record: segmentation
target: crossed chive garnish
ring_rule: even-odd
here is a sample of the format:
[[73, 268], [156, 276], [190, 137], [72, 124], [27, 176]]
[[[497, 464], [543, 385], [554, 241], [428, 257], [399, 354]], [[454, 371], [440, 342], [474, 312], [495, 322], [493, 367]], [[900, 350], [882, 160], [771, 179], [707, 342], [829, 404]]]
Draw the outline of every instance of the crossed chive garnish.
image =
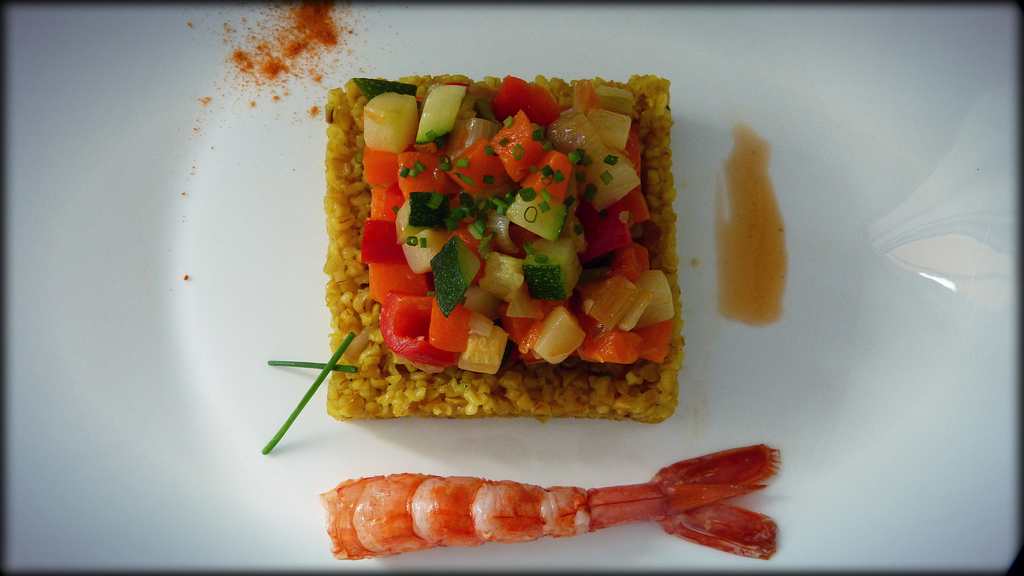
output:
[[300, 413], [305, 407], [316, 392], [329, 373], [333, 371], [354, 373], [358, 371], [356, 367], [338, 364], [340, 359], [355, 337], [355, 332], [350, 332], [343, 340], [330, 359], [326, 364], [306, 362], [284, 361], [268, 361], [269, 366], [283, 366], [309, 368], [320, 368], [321, 372], [306, 393], [278, 431], [262, 450], [262, 454], [267, 455], [273, 450], [283, 437]]

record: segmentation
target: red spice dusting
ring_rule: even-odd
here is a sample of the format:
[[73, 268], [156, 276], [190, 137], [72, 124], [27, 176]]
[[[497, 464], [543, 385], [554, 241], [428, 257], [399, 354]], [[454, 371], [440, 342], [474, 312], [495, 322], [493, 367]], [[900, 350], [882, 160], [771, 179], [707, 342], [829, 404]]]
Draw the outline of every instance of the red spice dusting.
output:
[[212, 100], [212, 96], [205, 96], [197, 99], [199, 101], [201, 105], [205, 107], [209, 105]]
[[319, 106], [313, 105], [308, 111], [309, 117], [312, 118], [316, 118], [320, 115], [320, 110]]
[[245, 18], [241, 20], [246, 33], [241, 42], [235, 43], [233, 35], [235, 31], [229, 24], [224, 24], [225, 42], [233, 45], [229, 60], [241, 85], [259, 87], [267, 86], [281, 87], [291, 78], [309, 78], [319, 83], [323, 77], [322, 68], [336, 64], [328, 61], [344, 52], [336, 49], [344, 43], [344, 35], [352, 35], [355, 31], [349, 26], [340, 25], [338, 20], [352, 17], [349, 8], [320, 1], [307, 1], [292, 5], [275, 4], [263, 10], [261, 20], [250, 26]]
[[189, 19], [186, 23], [187, 27], [191, 29], [192, 27], [193, 29], [193, 22], [190, 20]]
[[189, 274], [184, 274], [183, 279], [185, 281], [189, 281], [191, 278]]
[[280, 96], [275, 94], [275, 95], [272, 96], [272, 100], [276, 102], [281, 100], [281, 98]]
[[254, 100], [250, 100], [249, 103], [249, 107], [251, 108], [255, 108], [256, 106], [256, 101]]

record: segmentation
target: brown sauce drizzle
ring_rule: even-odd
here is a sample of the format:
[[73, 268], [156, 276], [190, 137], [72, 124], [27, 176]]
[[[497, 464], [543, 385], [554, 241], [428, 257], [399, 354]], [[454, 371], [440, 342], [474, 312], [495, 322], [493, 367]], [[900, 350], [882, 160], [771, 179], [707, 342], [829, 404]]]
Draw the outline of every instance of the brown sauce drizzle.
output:
[[769, 174], [770, 145], [748, 126], [740, 124], [733, 129], [734, 146], [731, 154], [724, 164], [726, 190], [716, 196], [716, 227], [719, 312], [725, 317], [751, 325], [767, 325], [781, 318], [787, 268], [784, 225]]

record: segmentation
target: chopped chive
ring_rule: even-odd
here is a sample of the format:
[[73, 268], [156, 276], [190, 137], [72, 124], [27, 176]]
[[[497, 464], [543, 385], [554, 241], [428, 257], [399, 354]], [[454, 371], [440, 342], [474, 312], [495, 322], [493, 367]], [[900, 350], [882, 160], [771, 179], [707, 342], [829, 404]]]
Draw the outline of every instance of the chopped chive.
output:
[[511, 127], [514, 121], [512, 116], [508, 116], [503, 122], [503, 124], [506, 128]]
[[537, 254], [533, 256], [535, 257], [534, 258], [537, 262], [542, 264], [548, 262], [549, 258], [546, 254]]
[[567, 197], [564, 203], [567, 209], [571, 207], [575, 202], [576, 200], [574, 196], [571, 196]]
[[527, 187], [520, 190], [519, 194], [524, 200], [528, 202], [533, 200], [536, 196], [536, 191], [532, 188]]
[[542, 201], [539, 206], [542, 213], [543, 212], [547, 212], [551, 210], [550, 204], [546, 201]]
[[427, 202], [427, 205], [430, 209], [435, 210], [440, 207], [444, 200], [444, 196], [440, 194], [432, 191], [430, 197]]
[[511, 141], [507, 138], [503, 138], [499, 140], [499, 145], [503, 146], [507, 146], [510, 142]]
[[541, 141], [544, 137], [544, 128], [536, 128], [532, 133], [532, 139], [536, 141]]
[[469, 194], [465, 192], [460, 192], [459, 197], [460, 207], [467, 207], [472, 205], [474, 201], [473, 197]]
[[545, 188], [541, 190], [541, 195], [544, 201], [550, 202], [552, 199], [551, 195], [548, 189], [546, 188]]
[[614, 165], [616, 164], [618, 160], [618, 156], [609, 154], [604, 159], [604, 163], [610, 165]]
[[568, 158], [571, 164], [578, 164], [582, 160], [583, 156], [583, 151], [578, 148], [568, 154]]
[[533, 174], [539, 172], [539, 170], [537, 166], [533, 166], [533, 165], [528, 168], [529, 173]]
[[405, 178], [403, 177], [408, 177], [410, 170], [408, 167], [403, 166], [399, 172], [399, 176]]
[[546, 151], [550, 151], [553, 149], [553, 145], [550, 141], [546, 141], [542, 144], [542, 148]]
[[447, 155], [443, 155], [440, 159], [439, 164], [439, 168], [443, 171], [447, 172], [452, 169], [451, 160]]
[[[268, 366], [281, 367], [305, 368], [322, 369], [326, 366], [326, 363], [322, 363], [295, 361], [284, 361], [272, 360], [267, 362]], [[355, 373], [359, 372], [356, 366], [337, 364], [332, 370], [336, 372]]]
[[525, 251], [528, 255], [534, 255], [536, 252], [534, 248], [531, 243], [524, 243], [523, 247]]
[[421, 173], [426, 170], [426, 168], [421, 162], [417, 160], [414, 165], [414, 170]]
[[436, 132], [432, 129], [431, 129], [426, 132], [424, 136], [427, 141], [432, 141], [436, 139], [437, 137]]
[[489, 145], [485, 145], [484, 150], [485, 155], [490, 156], [494, 156], [497, 154], [496, 153], [493, 147]]
[[454, 209], [449, 215], [459, 221], [469, 214], [469, 209], [465, 206], [461, 206]]
[[606, 185], [608, 185], [613, 179], [612, 175], [607, 171], [603, 171], [599, 176], [602, 182]]
[[561, 182], [565, 180], [565, 177], [561, 170], [555, 170], [553, 178], [555, 182]]
[[425, 237], [420, 237], [419, 240], [419, 244], [420, 248], [426, 248], [427, 246], [427, 238]]
[[418, 243], [418, 238], [415, 236], [408, 236], [405, 243], [411, 247], [415, 247]]
[[454, 165], [457, 167], [461, 168], [465, 168], [469, 167], [470, 163], [468, 159], [468, 158], [463, 157], [456, 160]]
[[478, 248], [480, 255], [485, 257], [490, 251], [490, 244], [493, 238], [493, 234], [488, 234], [483, 237]]
[[477, 220], [469, 226], [469, 231], [474, 237], [478, 239], [482, 239], [486, 229], [484, 222], [480, 220]]
[[584, 197], [589, 200], [593, 200], [597, 193], [596, 186], [592, 183], [588, 183], [585, 188]]
[[455, 215], [450, 215], [444, 219], [444, 224], [446, 229], [450, 231], [455, 230], [459, 225], [461, 219], [453, 216]]
[[507, 211], [508, 207], [508, 203], [502, 199], [498, 198], [492, 198], [491, 201], [494, 206], [496, 211], [498, 215], [505, 215]]
[[549, 178], [553, 176], [554, 172], [550, 165], [545, 165], [541, 168], [541, 172], [544, 177]]
[[482, 178], [484, 184], [494, 184], [495, 180], [493, 176], [491, 175], [484, 175]]
[[583, 151], [583, 154], [581, 158], [581, 164], [584, 166], [590, 165], [592, 162], [592, 158]]
[[470, 186], [476, 186], [475, 181], [470, 177], [464, 174], [456, 172], [456, 176], [464, 183]]
[[262, 454], [267, 455], [273, 450], [283, 437], [300, 413], [303, 410], [329, 373], [335, 368], [344, 352], [348, 348], [355, 336], [355, 332], [350, 332], [343, 340], [311, 386], [279, 430], [263, 449]]
[[524, 150], [523, 146], [517, 143], [513, 149], [513, 158], [516, 160], [520, 160], [523, 158], [525, 150]]

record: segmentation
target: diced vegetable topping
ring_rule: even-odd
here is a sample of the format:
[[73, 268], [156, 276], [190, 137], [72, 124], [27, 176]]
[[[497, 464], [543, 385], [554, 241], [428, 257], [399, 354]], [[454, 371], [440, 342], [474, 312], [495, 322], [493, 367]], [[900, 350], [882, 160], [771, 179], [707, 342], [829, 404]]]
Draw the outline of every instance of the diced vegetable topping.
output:
[[[415, 87], [386, 90], [370, 97], [364, 108], [363, 178], [370, 186], [370, 218], [360, 224], [362, 262], [368, 267], [370, 297], [381, 304], [381, 329], [386, 345], [411, 367], [434, 372], [457, 363], [460, 369], [492, 374], [500, 370], [508, 339], [514, 341], [521, 362], [558, 364], [574, 353], [586, 362], [631, 363], [642, 359], [662, 363], [668, 356], [676, 328], [673, 296], [665, 272], [650, 269], [649, 247], [661, 243], [640, 184], [641, 144], [632, 121], [635, 103], [632, 91], [584, 82], [574, 83], [573, 108], [563, 112], [546, 88], [507, 76], [497, 92], [483, 84], [441, 84], [427, 89], [421, 117], [416, 112]], [[373, 82], [359, 88], [373, 92]]]
[[371, 100], [380, 94], [387, 92], [416, 96], [417, 88], [415, 85], [379, 79], [359, 78], [353, 78], [353, 82], [358, 86], [360, 90], [367, 99]]
[[557, 364], [563, 361], [581, 345], [585, 338], [585, 333], [576, 318], [562, 305], [549, 312], [540, 327], [540, 333], [532, 347], [532, 351], [549, 363]]
[[506, 301], [511, 301], [516, 291], [524, 284], [523, 260], [495, 252], [491, 252], [486, 258], [484, 275], [480, 280], [480, 286], [495, 296]]
[[437, 301], [441, 311], [447, 316], [462, 301], [466, 291], [480, 268], [480, 261], [466, 246], [464, 242], [457, 236], [452, 236], [437, 255], [431, 260], [431, 266], [434, 276], [435, 292]]
[[395, 293], [414, 295], [426, 295], [428, 288], [426, 275], [414, 273], [406, 263], [368, 263], [369, 274], [370, 296], [373, 300], [382, 303], [388, 294]]
[[470, 286], [466, 292], [464, 305], [467, 309], [480, 314], [488, 318], [493, 319], [498, 317], [501, 300], [495, 295], [479, 286]]
[[649, 270], [642, 273], [637, 282], [638, 287], [652, 292], [653, 297], [643, 314], [636, 323], [636, 327], [643, 328], [675, 317], [675, 313], [671, 289], [663, 270]]
[[627, 115], [632, 114], [635, 100], [631, 91], [607, 85], [596, 86], [594, 90], [597, 96], [601, 108], [614, 112]]
[[463, 351], [458, 360], [458, 368], [465, 370], [487, 374], [496, 374], [503, 359], [509, 335], [500, 327], [493, 325], [488, 335], [470, 334], [465, 351]]
[[506, 126], [499, 130], [492, 139], [491, 145], [499, 156], [507, 174], [511, 179], [519, 181], [529, 173], [529, 168], [541, 160], [544, 154], [544, 150], [541, 144], [533, 138], [535, 130], [530, 120], [524, 112], [520, 111], [506, 120]]
[[397, 183], [394, 183], [387, 187], [373, 187], [371, 191], [371, 213], [370, 218], [392, 222], [396, 221], [396, 216], [401, 207], [404, 203], [405, 199]]
[[448, 197], [436, 192], [411, 192], [409, 196], [408, 204], [409, 208], [409, 225], [416, 227], [442, 227], [449, 210]]
[[580, 256], [581, 262], [586, 263], [619, 248], [629, 245], [632, 241], [628, 223], [617, 217], [611, 217], [606, 211], [603, 215], [595, 210], [588, 202], [583, 202], [578, 207], [576, 213], [583, 227], [587, 245], [585, 250]]
[[372, 186], [381, 186], [386, 187], [396, 182], [398, 177], [398, 164], [397, 155], [391, 152], [367, 148], [363, 152], [363, 172], [364, 180]]
[[396, 240], [396, 233], [394, 224], [389, 221], [372, 219], [365, 222], [361, 244], [361, 260], [365, 263], [405, 263], [405, 255]]
[[546, 153], [537, 165], [540, 169], [526, 178], [522, 183], [522, 188], [527, 188], [547, 194], [547, 201], [562, 202], [566, 201], [572, 170], [572, 166], [567, 155], [557, 151], [551, 151]]
[[545, 239], [554, 240], [558, 237], [564, 225], [567, 211], [564, 203], [553, 206], [532, 188], [521, 189], [516, 199], [508, 208], [506, 212], [509, 221]]
[[402, 152], [414, 142], [417, 125], [417, 104], [414, 96], [398, 94], [393, 92], [385, 92], [375, 97], [366, 104], [363, 110], [363, 134], [366, 148], [395, 153]]
[[446, 135], [453, 129], [460, 106], [467, 90], [465, 86], [453, 84], [447, 84], [434, 87], [428, 94], [424, 103], [416, 138], [416, 142], [420, 144], [431, 142], [442, 136]]
[[460, 154], [454, 161], [454, 168], [448, 174], [457, 185], [471, 194], [489, 193], [497, 188], [508, 184], [508, 179], [501, 161], [498, 157], [486, 153], [486, 149], [489, 145], [487, 141], [479, 140]]
[[428, 296], [414, 296], [393, 292], [385, 298], [381, 308], [380, 319], [380, 328], [384, 341], [393, 352], [413, 362], [435, 366], [447, 366], [455, 364], [458, 356], [452, 352], [438, 349], [430, 344], [429, 337], [433, 299]]
[[539, 124], [546, 125], [556, 120], [560, 112], [560, 108], [554, 98], [546, 88], [526, 81], [513, 76], [506, 76], [503, 81], [492, 103], [494, 114], [499, 121], [515, 114], [519, 111], [524, 111], [531, 121]]
[[472, 312], [458, 304], [447, 316], [443, 313], [438, 304], [437, 300], [433, 300], [429, 330], [429, 343], [439, 349], [452, 352], [460, 352], [465, 351], [470, 333], [470, 321]]
[[532, 298], [547, 300], [565, 300], [571, 295], [579, 278], [581, 268], [571, 239], [560, 239], [555, 241], [540, 240], [532, 244], [532, 253], [528, 255], [523, 265], [524, 276]]
[[442, 230], [428, 228], [419, 230], [405, 238], [401, 245], [405, 260], [413, 271], [417, 273], [431, 272], [431, 260], [441, 249], [447, 240], [448, 234]]

